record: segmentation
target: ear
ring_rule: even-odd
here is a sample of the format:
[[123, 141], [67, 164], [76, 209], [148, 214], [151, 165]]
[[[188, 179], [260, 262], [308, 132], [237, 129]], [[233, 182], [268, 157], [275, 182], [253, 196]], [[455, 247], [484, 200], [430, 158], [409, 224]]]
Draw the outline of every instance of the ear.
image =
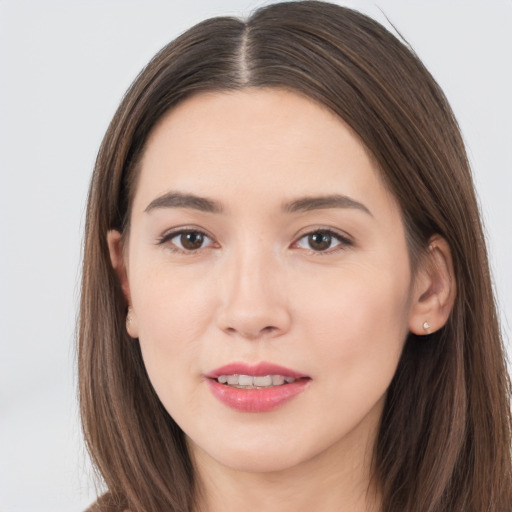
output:
[[435, 332], [444, 326], [452, 310], [456, 294], [456, 286], [453, 269], [453, 265], [450, 247], [443, 237], [436, 235], [431, 238], [427, 255], [423, 259], [417, 272], [414, 283], [413, 300], [410, 313], [409, 328], [412, 333], [419, 335], [425, 335]]
[[138, 338], [138, 331], [135, 313], [133, 309], [128, 278], [126, 259], [124, 255], [123, 248], [124, 242], [120, 232], [116, 230], [110, 230], [107, 234], [107, 241], [111, 262], [119, 280], [124, 296], [128, 305], [128, 309], [126, 323], [127, 333], [133, 338]]

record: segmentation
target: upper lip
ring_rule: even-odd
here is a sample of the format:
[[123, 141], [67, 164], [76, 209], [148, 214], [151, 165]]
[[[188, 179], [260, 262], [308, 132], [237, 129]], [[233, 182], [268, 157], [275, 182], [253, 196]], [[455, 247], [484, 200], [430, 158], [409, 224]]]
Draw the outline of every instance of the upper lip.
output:
[[296, 379], [310, 377], [307, 375], [296, 371], [270, 362], [263, 362], [253, 365], [242, 362], [233, 362], [215, 369], [205, 375], [206, 378], [216, 379], [222, 375], [243, 375], [256, 376], [279, 375]]

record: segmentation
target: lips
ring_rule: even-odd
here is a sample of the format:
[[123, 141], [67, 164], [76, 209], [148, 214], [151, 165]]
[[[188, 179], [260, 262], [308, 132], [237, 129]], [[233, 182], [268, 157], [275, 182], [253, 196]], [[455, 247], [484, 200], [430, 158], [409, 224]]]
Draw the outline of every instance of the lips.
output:
[[307, 375], [273, 363], [263, 362], [256, 365], [250, 365], [243, 363], [232, 363], [218, 368], [205, 375], [207, 385], [214, 396], [221, 402], [232, 409], [243, 412], [264, 412], [272, 410], [284, 404], [304, 391], [309, 385], [311, 378]]

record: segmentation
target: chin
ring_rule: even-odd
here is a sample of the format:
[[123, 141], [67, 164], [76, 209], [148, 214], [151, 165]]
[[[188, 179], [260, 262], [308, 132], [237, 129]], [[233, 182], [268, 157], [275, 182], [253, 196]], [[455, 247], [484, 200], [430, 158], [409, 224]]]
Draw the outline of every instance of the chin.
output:
[[235, 471], [260, 473], [265, 472], [276, 472], [288, 469], [301, 463], [303, 459], [308, 457], [304, 438], [302, 443], [298, 443], [292, 436], [283, 436], [283, 431], [272, 434], [258, 432], [254, 429], [250, 432], [246, 431], [242, 435], [225, 428], [223, 432], [216, 431], [214, 435], [205, 437], [202, 431], [199, 436], [187, 437], [188, 450], [191, 456], [199, 465], [206, 464], [217, 464]]
[[256, 450], [248, 450], [246, 449], [238, 451], [230, 450], [226, 452], [218, 453], [210, 453], [209, 456], [213, 458], [220, 464], [234, 471], [252, 473], [274, 473], [288, 470], [299, 465], [303, 460], [299, 453], [295, 449], [293, 453], [288, 453], [288, 450], [277, 450], [261, 449]]
[[254, 431], [243, 436], [232, 435], [218, 436], [209, 439], [207, 443], [198, 444], [188, 438], [189, 452], [199, 463], [210, 461], [237, 472], [260, 473], [273, 473], [290, 470], [328, 453], [332, 447], [329, 435], [324, 436], [324, 443], [316, 437], [309, 439], [299, 429], [295, 431], [295, 436], [289, 430], [281, 428], [276, 432], [268, 434]]

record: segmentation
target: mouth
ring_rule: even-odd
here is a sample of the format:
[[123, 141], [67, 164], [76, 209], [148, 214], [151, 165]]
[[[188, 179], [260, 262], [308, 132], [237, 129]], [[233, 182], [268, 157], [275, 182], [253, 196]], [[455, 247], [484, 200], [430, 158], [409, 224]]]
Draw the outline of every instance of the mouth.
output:
[[297, 396], [308, 387], [312, 377], [287, 368], [269, 363], [261, 363], [257, 365], [248, 365], [244, 363], [234, 363], [214, 370], [205, 376], [212, 394], [221, 402], [231, 408], [243, 412], [265, 412], [276, 408]]

